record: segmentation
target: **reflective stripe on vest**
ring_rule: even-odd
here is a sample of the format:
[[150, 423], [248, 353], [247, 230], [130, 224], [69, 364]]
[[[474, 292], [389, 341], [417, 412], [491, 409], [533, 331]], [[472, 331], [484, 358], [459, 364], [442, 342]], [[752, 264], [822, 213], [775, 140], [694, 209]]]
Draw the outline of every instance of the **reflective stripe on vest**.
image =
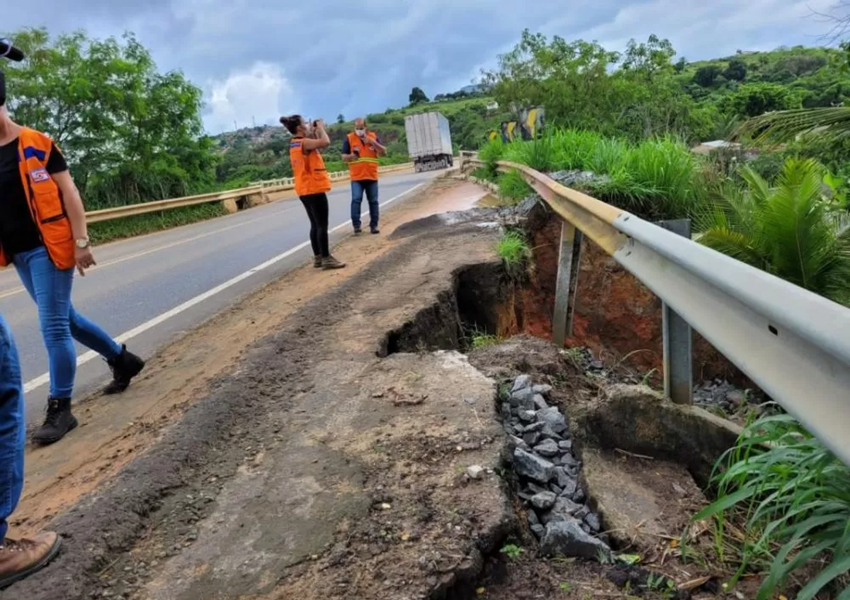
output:
[[[351, 181], [378, 180], [378, 169], [379, 163], [377, 151], [366, 145], [362, 141], [355, 133], [349, 133], [348, 140], [353, 154], [355, 148], [359, 148], [360, 153], [358, 159], [349, 162], [350, 177]], [[374, 140], [378, 139], [374, 132], [367, 132], [367, 137]]]
[[[25, 127], [18, 136], [18, 148], [19, 172], [32, 218], [38, 228], [41, 239], [49, 256], [56, 267], [62, 270], [74, 268], [76, 263], [72, 229], [66, 213], [61, 191], [46, 168], [53, 145], [52, 140], [44, 134]], [[0, 248], [0, 266], [6, 266], [9, 262], [9, 258]]]

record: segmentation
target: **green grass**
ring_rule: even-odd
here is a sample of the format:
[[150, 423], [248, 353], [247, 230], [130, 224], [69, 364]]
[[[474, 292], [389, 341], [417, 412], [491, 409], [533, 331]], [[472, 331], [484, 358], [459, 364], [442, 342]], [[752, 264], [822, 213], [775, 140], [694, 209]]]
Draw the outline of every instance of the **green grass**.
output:
[[531, 256], [531, 250], [527, 243], [524, 235], [519, 231], [514, 230], [512, 231], [507, 231], [500, 240], [497, 247], [497, 252], [504, 262], [509, 273], [516, 274], [520, 273]]
[[527, 165], [542, 172], [565, 170], [580, 170], [608, 176], [609, 181], [590, 186], [586, 191], [605, 201], [648, 219], [682, 218], [692, 216], [701, 205], [700, 159], [692, 153], [684, 143], [670, 138], [649, 140], [636, 144], [584, 130], [563, 129], [551, 131], [537, 140], [504, 144], [500, 141], [487, 142], [479, 151], [480, 158], [493, 166], [500, 159]]
[[500, 340], [498, 336], [482, 332], [477, 331], [472, 334], [470, 342], [470, 346], [472, 350], [479, 349], [498, 344]]
[[[772, 598], [792, 577], [802, 585], [795, 600], [812, 600], [817, 596], [846, 600], [850, 595], [850, 470], [788, 414], [761, 418], [746, 427], [737, 444], [718, 464], [719, 474], [714, 478], [718, 489], [718, 500], [695, 516], [695, 520], [714, 517], [716, 525], [717, 552], [723, 560], [739, 565], [732, 584], [748, 570], [766, 571], [767, 575], [759, 590], [757, 600]], [[743, 539], [729, 533], [733, 523], [745, 522]]]
[[527, 184], [518, 171], [512, 169], [512, 171], [498, 175], [499, 196], [507, 200], [509, 204], [514, 205], [521, 201], [533, 193], [533, 189]]
[[473, 170], [470, 175], [475, 178], [493, 183], [498, 183], [498, 175], [493, 173], [490, 169], [484, 167], [480, 167]]
[[518, 559], [526, 551], [521, 547], [515, 544], [507, 544], [501, 548], [500, 553], [506, 555], [509, 559], [514, 560]]
[[495, 169], [495, 163], [500, 160], [503, 160], [508, 144], [503, 143], [499, 137], [498, 139], [487, 141], [479, 150], [478, 155], [481, 160], [487, 163], [491, 169]]
[[134, 216], [108, 221], [93, 223], [88, 226], [89, 236], [94, 244], [102, 244], [113, 241], [168, 229], [226, 215], [227, 213], [220, 202], [211, 203]]

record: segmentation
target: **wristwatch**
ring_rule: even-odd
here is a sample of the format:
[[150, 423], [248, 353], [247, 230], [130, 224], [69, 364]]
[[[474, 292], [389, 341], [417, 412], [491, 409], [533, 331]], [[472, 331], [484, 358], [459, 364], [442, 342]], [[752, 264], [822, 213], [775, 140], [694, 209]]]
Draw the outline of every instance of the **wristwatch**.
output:
[[90, 245], [90, 240], [87, 238], [81, 238], [75, 240], [76, 247], [80, 249], [85, 249], [89, 247]]

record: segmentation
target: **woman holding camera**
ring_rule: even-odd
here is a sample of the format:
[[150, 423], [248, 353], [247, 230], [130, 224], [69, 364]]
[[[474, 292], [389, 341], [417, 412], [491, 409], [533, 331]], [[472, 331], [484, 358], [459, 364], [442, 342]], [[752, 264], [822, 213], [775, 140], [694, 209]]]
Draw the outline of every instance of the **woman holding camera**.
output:
[[290, 143], [290, 157], [295, 183], [295, 190], [306, 210], [311, 224], [310, 239], [314, 257], [314, 267], [327, 270], [342, 268], [346, 265], [330, 255], [328, 232], [329, 208], [327, 193], [332, 187], [320, 150], [329, 146], [330, 142], [322, 120], [313, 121], [312, 128], [299, 114], [286, 117], [281, 117], [280, 121], [292, 135]]

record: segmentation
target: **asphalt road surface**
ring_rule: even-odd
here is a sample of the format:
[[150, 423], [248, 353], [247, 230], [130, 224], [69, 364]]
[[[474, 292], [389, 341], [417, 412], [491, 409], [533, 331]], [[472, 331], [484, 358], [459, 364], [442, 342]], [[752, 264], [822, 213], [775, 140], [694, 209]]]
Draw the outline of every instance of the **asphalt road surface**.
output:
[[[309, 222], [299, 199], [293, 198], [192, 225], [118, 242], [94, 248], [98, 265], [85, 276], [74, 278], [73, 302], [76, 308], [143, 357], [148, 357], [175, 335], [203, 321], [241, 296], [303, 263], [313, 254], [308, 244]], [[21, 286], [14, 269], [0, 270], [0, 310], [12, 329], [20, 354], [27, 398], [28, 420], [37, 419], [45, 406], [48, 393], [47, 358], [39, 330], [35, 305]], [[101, 358], [78, 344], [78, 365], [75, 396], [79, 397], [108, 381], [108, 368]], [[330, 227], [337, 228], [331, 235], [332, 242], [350, 233], [350, 190], [344, 183], [330, 192]], [[403, 201], [406, 193], [433, 178], [435, 173], [391, 175], [381, 179], [380, 202]], [[369, 207], [364, 197], [363, 212]], [[368, 217], [363, 223], [368, 232]]]

